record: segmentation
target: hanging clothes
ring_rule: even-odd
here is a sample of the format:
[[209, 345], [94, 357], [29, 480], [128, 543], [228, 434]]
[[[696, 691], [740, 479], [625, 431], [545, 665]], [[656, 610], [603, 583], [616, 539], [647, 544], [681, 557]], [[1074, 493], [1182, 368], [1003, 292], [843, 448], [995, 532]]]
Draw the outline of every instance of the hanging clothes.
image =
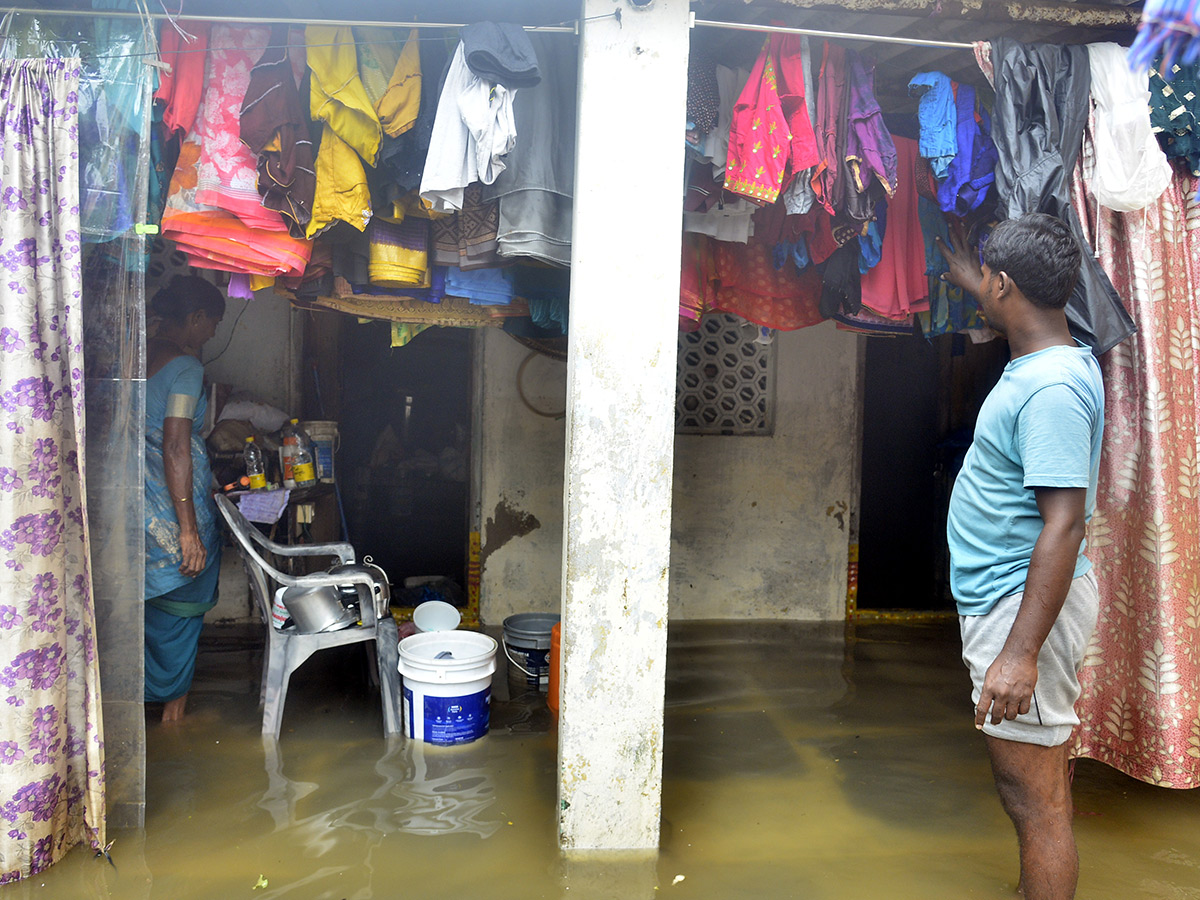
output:
[[764, 44], [745, 87], [734, 106], [731, 123], [725, 186], [727, 190], [763, 203], [774, 203], [785, 183], [788, 172], [797, 172], [816, 164], [818, 158], [817, 143], [805, 103], [801, 43], [797, 40], [785, 40], [785, 35], [772, 35]]
[[[802, 215], [808, 213], [816, 202], [816, 197], [812, 184], [812, 178], [816, 162], [811, 166], [799, 171], [784, 190], [783, 197], [787, 212], [791, 215]], [[813, 78], [813, 70], [809, 36], [800, 36], [800, 55], [803, 61], [801, 66], [805, 89], [804, 96], [808, 118], [814, 129], [813, 134], [814, 148], [818, 148], [815, 129], [817, 91]], [[816, 158], [819, 158], [819, 149], [815, 149]]]
[[[720, 91], [717, 74], [717, 67], [710, 53], [693, 47], [688, 58], [688, 85], [686, 105], [687, 129], [705, 137], [716, 127], [720, 112]], [[699, 143], [695, 149], [700, 149]]]
[[419, 113], [422, 85], [419, 32], [415, 29], [410, 31], [382, 95], [372, 98], [386, 138], [395, 138], [408, 132], [414, 127]]
[[960, 151], [957, 137], [959, 118], [956, 108], [956, 97], [953, 84], [948, 76], [938, 70], [919, 74], [910, 80], [908, 86], [909, 95], [919, 97], [918, 108], [918, 119], [920, 127], [919, 151], [922, 157], [928, 159], [934, 176], [940, 180], [946, 178], [951, 162]]
[[[419, 91], [414, 118], [410, 127], [396, 136], [384, 135], [378, 157], [376, 173], [379, 187], [376, 191], [381, 207], [415, 191], [419, 191], [441, 90], [442, 79], [449, 61], [450, 53], [440, 37], [421, 38], [419, 30], [413, 30], [406, 45], [412, 45], [416, 56], [402, 57], [397, 66], [407, 58], [408, 64], [417, 63], [419, 78]], [[441, 35], [438, 30], [432, 35]]]
[[948, 246], [951, 242], [946, 220], [938, 204], [924, 195], [918, 198], [918, 212], [926, 254], [925, 272], [929, 288], [929, 310], [916, 315], [923, 334], [928, 337], [983, 327], [975, 299], [960, 288], [941, 280], [941, 275], [949, 271], [948, 264], [936, 245], [936, 239], [941, 238]]
[[197, 204], [225, 210], [236, 216], [249, 227], [267, 230], [283, 230], [287, 227], [278, 211], [264, 208], [256, 185], [257, 171], [255, 156], [241, 140], [239, 114], [248, 89], [255, 61], [270, 42], [272, 29], [265, 27], [244, 28], [217, 24], [211, 31], [213, 46], [206, 54], [207, 64], [203, 101], [196, 115], [195, 134], [200, 150], [195, 198]]
[[308, 115], [296, 84], [288, 43], [286, 26], [276, 26], [272, 32], [269, 46], [251, 72], [240, 115], [240, 137], [256, 160], [256, 187], [263, 207], [282, 214], [292, 237], [303, 238], [311, 218], [316, 182], [314, 147], [310, 136]]
[[1082, 694], [1076, 708], [1082, 723], [1074, 735], [1073, 754], [1099, 760], [1130, 776], [1157, 785], [1181, 789], [1200, 787], [1200, 611], [1197, 599], [1200, 564], [1195, 548], [1200, 526], [1196, 468], [1196, 438], [1200, 428], [1200, 208], [1196, 205], [1197, 180], [1177, 172], [1163, 194], [1143, 209], [1123, 214], [1096, 204], [1093, 189], [1098, 145], [1085, 133], [1082, 164], [1075, 169], [1074, 198], [1081, 222], [1089, 223], [1088, 243], [1130, 307], [1138, 332], [1100, 359], [1105, 385], [1105, 425], [1095, 509], [1087, 530], [1087, 547], [1100, 588], [1100, 615], [1080, 676]]
[[285, 228], [275, 231], [252, 228], [227, 211], [198, 204], [195, 199], [200, 149], [194, 130], [183, 143], [172, 180], [162, 221], [162, 234], [184, 252], [190, 265], [216, 270], [266, 275], [302, 275], [311, 254], [312, 242], [291, 237]]
[[826, 262], [822, 280], [822, 290], [819, 306], [821, 315], [825, 318], [830, 318], [842, 311], [855, 314], [862, 306], [862, 280], [859, 264], [859, 249], [857, 244], [849, 243], [837, 249]]
[[883, 316], [864, 306], [854, 313], [838, 312], [834, 317], [837, 330], [850, 332], [875, 337], [901, 337], [913, 335], [914, 316], [910, 315], [896, 319]]
[[734, 105], [748, 81], [750, 71], [743, 69], [733, 69], [717, 64], [715, 72], [719, 101], [717, 119], [714, 128], [709, 131], [697, 149], [699, 160], [712, 162], [715, 176], [723, 177], [728, 157], [729, 139]]
[[575, 146], [577, 81], [576, 51], [571, 42], [558, 40], [554, 35], [529, 34], [543, 80], [535, 87], [521, 89], [512, 108], [519, 140], [507, 157], [505, 169], [492, 184], [483, 187], [482, 200], [500, 200], [497, 252], [503, 258], [526, 256], [561, 266], [570, 265]]
[[928, 280], [925, 275], [926, 251], [921, 229], [916, 188], [916, 168], [921, 162], [917, 141], [895, 136], [893, 140], [897, 155], [899, 179], [896, 192], [888, 204], [888, 226], [884, 237], [880, 262], [862, 277], [862, 303], [885, 317], [897, 319], [928, 308]]
[[339, 222], [343, 222], [363, 232], [372, 218], [373, 210], [368, 182], [361, 158], [357, 152], [335, 132], [329, 122], [322, 125], [322, 134], [316, 161], [316, 180], [312, 212], [306, 233], [310, 240], [322, 234]]
[[1149, 113], [1150, 97], [1145, 74], [1131, 72], [1126, 61], [1126, 49], [1115, 43], [1094, 43], [1088, 45], [1091, 79], [1091, 96], [1095, 105], [1095, 123], [1094, 130], [1096, 170], [1091, 185], [1098, 202], [1111, 209], [1124, 212], [1140, 209], [1157, 200], [1170, 182], [1173, 173], [1152, 132]]
[[466, 273], [454, 267], [448, 267], [446, 278], [446, 296], [467, 298], [472, 304], [478, 305], [495, 306], [511, 304], [515, 295], [513, 283], [514, 271], [510, 268], [479, 269]]
[[959, 84], [956, 97], [957, 133], [958, 153], [950, 165], [946, 180], [938, 187], [937, 196], [942, 211], [965, 215], [983, 204], [988, 190], [995, 180], [995, 167], [998, 160], [997, 150], [991, 136], [991, 123], [987, 111], [979, 106], [975, 89], [971, 85]]
[[527, 302], [532, 325], [549, 334], [567, 334], [569, 322], [570, 271], [565, 269], [531, 265], [513, 266], [513, 283], [515, 295]]
[[395, 288], [416, 287], [428, 288], [430, 284], [429, 249], [429, 220], [410, 216], [401, 223], [397, 224], [378, 219], [372, 220], [367, 229], [369, 245], [369, 280], [372, 285]]
[[849, 101], [846, 126], [848, 131], [844, 158], [849, 177], [846, 183], [846, 203], [842, 212], [855, 221], [866, 222], [873, 217], [875, 207], [884, 195], [891, 198], [897, 190], [897, 150], [891, 135], [884, 124], [882, 113], [874, 94], [874, 67], [859, 54], [850, 51], [847, 55], [849, 66]]
[[497, 249], [497, 237], [499, 225], [499, 200], [483, 201], [482, 187], [477, 181], [464, 189], [462, 209], [452, 214], [435, 218], [432, 223], [432, 248], [434, 263], [466, 270], [498, 265], [499, 260]]
[[845, 193], [844, 164], [846, 156], [846, 124], [850, 100], [848, 67], [845, 48], [825, 41], [818, 85], [817, 116], [815, 129], [819, 158], [812, 175], [812, 184], [816, 200], [830, 216], [835, 215], [842, 204]]
[[[192, 129], [202, 96], [210, 25], [206, 22], [183, 20], [177, 23], [163, 22], [159, 39], [159, 58], [171, 68], [160, 71], [159, 86], [154, 95], [154, 100], [162, 105], [162, 121], [170, 137], [176, 134], [185, 135]], [[186, 31], [192, 39], [186, 41], [174, 25]]]
[[710, 308], [732, 313], [757, 324], [781, 330], [793, 330], [817, 324], [824, 320], [817, 305], [822, 291], [821, 277], [813, 267], [800, 272], [790, 265], [776, 270], [772, 260], [773, 245], [755, 239], [746, 245], [715, 241], [712, 256], [713, 271], [703, 274], [702, 281], [714, 285]]
[[207, 54], [204, 94], [192, 129], [182, 143], [163, 216], [162, 236], [174, 241], [195, 267], [270, 276], [302, 274], [311, 254], [311, 242], [291, 237], [280, 213], [262, 207], [256, 185], [256, 164], [249, 150], [239, 139], [240, 125], [237, 116], [250, 81], [251, 55], [269, 41], [270, 29], [242, 29], [215, 25], [210, 35], [214, 46]]
[[1149, 72], [1151, 124], [1167, 157], [1183, 160], [1193, 175], [1200, 176], [1200, 64], [1172, 63], [1169, 81], [1159, 69], [1162, 64], [1161, 59]]
[[501, 85], [511, 91], [534, 87], [542, 81], [537, 58], [526, 31], [520, 24], [482, 21], [465, 26], [461, 32], [466, 64], [473, 74], [487, 82]]
[[306, 26], [305, 35], [307, 64], [311, 71], [310, 86], [310, 116], [315, 121], [323, 121], [344, 141], [360, 155], [367, 165], [374, 166], [382, 137], [382, 126], [358, 74], [358, 61], [352, 29], [346, 27]]
[[[1070, 204], [1068, 179], [1078, 155], [1089, 106], [1090, 68], [1086, 46], [1028, 45], [1002, 38], [991, 42], [996, 94], [993, 136], [999, 153], [996, 186], [1000, 201], [997, 215], [1011, 219], [1027, 212], [1049, 213], [1067, 222], [1082, 241], [1082, 227]], [[1091, 254], [1085, 253], [1078, 283], [1065, 309], [1072, 334], [1101, 355], [1135, 332], [1135, 326], [1108, 277]]]
[[465, 44], [461, 41], [452, 58], [439, 102], [420, 190], [421, 197], [433, 211], [446, 212], [463, 208], [463, 188], [476, 181], [488, 185], [493, 183], [506, 166], [504, 158], [515, 146], [517, 134], [513, 113], [514, 92], [499, 84], [491, 84], [470, 71], [465, 60]]

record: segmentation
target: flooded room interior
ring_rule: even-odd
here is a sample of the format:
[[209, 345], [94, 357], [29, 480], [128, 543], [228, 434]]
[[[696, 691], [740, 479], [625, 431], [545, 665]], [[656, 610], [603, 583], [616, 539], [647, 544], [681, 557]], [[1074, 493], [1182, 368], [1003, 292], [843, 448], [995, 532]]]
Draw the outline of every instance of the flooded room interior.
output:
[[[63, 228], [26, 246], [0, 222], [0, 263], [25, 273], [0, 293], [0, 545], [6, 555], [0, 602], [0, 897], [141, 900], [446, 898], [916, 900], [1013, 898], [1020, 875], [1017, 838], [996, 789], [965, 663], [946, 529], [952, 495], [984, 404], [1015, 358], [972, 294], [950, 283], [945, 246], [959, 236], [981, 273], [1016, 153], [1000, 109], [1013, 95], [1010, 55], [1046, 47], [1089, 72], [1075, 146], [1047, 148], [1065, 204], [1057, 211], [1113, 294], [1110, 319], [1064, 316], [1104, 379], [1103, 445], [1084, 545], [1100, 588], [1100, 619], [1083, 658], [1069, 773], [1083, 900], [1200, 900], [1200, 309], [1200, 150], [1188, 158], [1183, 134], [1149, 139], [1169, 171], [1159, 192], [1136, 208], [1106, 203], [1103, 77], [1082, 46], [1135, 43], [1147, 3], [1124, 0], [690, 0], [427, 1], [233, 0], [48, 0], [5, 17], [1, 74], [43, 98], [9, 119], [35, 131], [69, 108], [60, 176], [29, 163], [58, 213], [0, 194], [22, 229]], [[866, 152], [830, 143], [843, 183], [798, 164], [800, 135], [788, 132], [776, 185], [736, 169], [737, 119], [771, 114], [767, 87], [820, 148], [820, 124], [868, 119], [890, 153], [872, 182]], [[938, 155], [929, 138], [925, 75], [961, 148]], [[5, 125], [0, 148], [2, 178], [17, 179], [28, 135]], [[1176, 86], [1200, 84], [1200, 65], [1181, 54]], [[44, 238], [77, 263], [32, 253]], [[177, 315], [183, 284], [202, 298]], [[63, 270], [52, 292], [31, 273]]]

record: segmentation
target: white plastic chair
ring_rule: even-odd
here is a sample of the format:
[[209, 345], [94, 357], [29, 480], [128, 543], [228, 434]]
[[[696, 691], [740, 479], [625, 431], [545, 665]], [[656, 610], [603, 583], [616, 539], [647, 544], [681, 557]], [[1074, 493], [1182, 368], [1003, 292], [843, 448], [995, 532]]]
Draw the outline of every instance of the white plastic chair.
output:
[[251, 588], [267, 630], [267, 637], [259, 704], [264, 710], [262, 733], [278, 738], [290, 675], [315, 652], [330, 647], [375, 640], [377, 679], [380, 686], [385, 734], [392, 735], [402, 731], [399, 711], [400, 683], [398, 668], [398, 633], [395, 621], [389, 616], [377, 618], [373, 602], [360, 602], [361, 624], [330, 633], [302, 634], [276, 629], [272, 624], [272, 600], [275, 586], [331, 586], [364, 585], [369, 588], [376, 582], [368, 572], [359, 572], [334, 575], [323, 573], [295, 576], [282, 573], [268, 562], [268, 555], [283, 557], [336, 557], [340, 563], [354, 563], [354, 550], [348, 542], [287, 546], [270, 541], [247, 520], [229, 497], [217, 496], [216, 503], [241, 553]]

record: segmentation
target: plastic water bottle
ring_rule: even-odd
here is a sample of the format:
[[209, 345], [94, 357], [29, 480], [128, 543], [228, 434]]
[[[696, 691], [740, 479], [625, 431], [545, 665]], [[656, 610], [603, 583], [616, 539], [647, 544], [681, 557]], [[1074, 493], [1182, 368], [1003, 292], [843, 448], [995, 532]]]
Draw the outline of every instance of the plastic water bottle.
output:
[[292, 478], [297, 488], [303, 488], [312, 486], [316, 484], [316, 470], [308, 436], [304, 430], [299, 427], [298, 420], [293, 419], [289, 426], [293, 431], [296, 437], [296, 443], [291, 452]]
[[249, 480], [249, 489], [254, 490], [260, 490], [266, 488], [265, 462], [262, 450], [255, 442], [255, 438], [251, 436], [245, 439], [244, 455], [246, 474]]
[[298, 419], [292, 419], [289, 423], [285, 424], [281, 431], [280, 463], [283, 482], [284, 487], [291, 489], [297, 486], [294, 479], [293, 470], [294, 457], [296, 449], [300, 442], [298, 423]]

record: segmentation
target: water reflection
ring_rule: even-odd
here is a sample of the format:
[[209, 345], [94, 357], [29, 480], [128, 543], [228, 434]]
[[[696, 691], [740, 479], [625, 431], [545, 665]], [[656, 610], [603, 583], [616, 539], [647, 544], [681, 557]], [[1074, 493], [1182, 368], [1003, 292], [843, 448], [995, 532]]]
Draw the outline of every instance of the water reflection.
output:
[[439, 747], [390, 735], [373, 767], [379, 782], [370, 793], [302, 817], [297, 808], [321, 787], [317, 783], [290, 778], [285, 774], [284, 753], [279, 741], [264, 736], [262, 740], [267, 787], [256, 805], [270, 813], [277, 831], [288, 830], [290, 838], [311, 855], [319, 856], [331, 849], [340, 828], [388, 835], [397, 832], [418, 835], [473, 834], [485, 839], [493, 835], [502, 824], [497, 813], [487, 811], [496, 804], [496, 790], [488, 763], [487, 739], [456, 747]]

